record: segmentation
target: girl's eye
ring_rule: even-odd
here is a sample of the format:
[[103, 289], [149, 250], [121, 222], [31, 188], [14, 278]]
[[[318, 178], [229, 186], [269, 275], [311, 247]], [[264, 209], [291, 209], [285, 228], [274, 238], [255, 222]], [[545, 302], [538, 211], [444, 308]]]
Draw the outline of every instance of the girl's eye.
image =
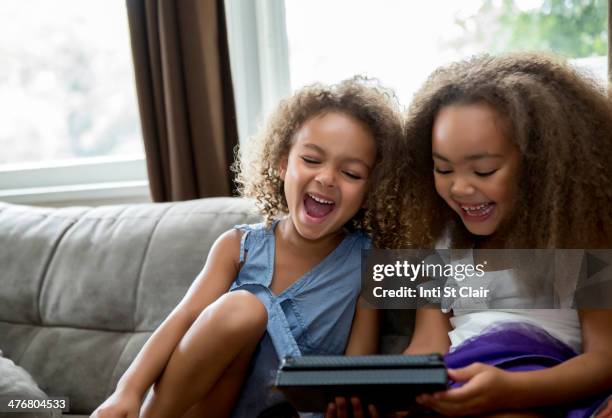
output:
[[475, 171], [475, 174], [480, 177], [485, 177], [489, 176], [493, 174], [497, 171], [498, 171], [497, 169], [486, 172], [481, 172]]
[[453, 171], [451, 170], [443, 170], [438, 168], [434, 168], [434, 171], [439, 174], [444, 175], [449, 174]]
[[302, 160], [309, 164], [319, 164], [320, 162], [321, 161], [308, 157], [301, 156]]
[[352, 179], [357, 180], [362, 178], [361, 176], [353, 173], [344, 171], [343, 173], [347, 176]]

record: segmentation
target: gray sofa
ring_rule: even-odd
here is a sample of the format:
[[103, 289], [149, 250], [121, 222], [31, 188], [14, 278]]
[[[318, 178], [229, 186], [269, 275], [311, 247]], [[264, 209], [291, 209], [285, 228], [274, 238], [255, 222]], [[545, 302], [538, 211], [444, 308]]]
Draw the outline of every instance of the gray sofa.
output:
[[[38, 388], [26, 391], [27, 382], [17, 382], [20, 373], [29, 373], [42, 391], [51, 396], [67, 396], [70, 400], [70, 417], [88, 416], [113, 390], [118, 380], [150, 335], [182, 297], [195, 276], [199, 272], [216, 237], [236, 224], [255, 222], [259, 219], [246, 201], [236, 198], [211, 198], [184, 202], [139, 204], [91, 208], [79, 207], [55, 209], [30, 207], [0, 203], [0, 349], [5, 357], [0, 357], [0, 394], [33, 394]], [[396, 352], [407, 344], [406, 325], [410, 320], [410, 312], [397, 312], [383, 322], [383, 351]], [[20, 413], [7, 415], [13, 418], [53, 416], [49, 414]]]

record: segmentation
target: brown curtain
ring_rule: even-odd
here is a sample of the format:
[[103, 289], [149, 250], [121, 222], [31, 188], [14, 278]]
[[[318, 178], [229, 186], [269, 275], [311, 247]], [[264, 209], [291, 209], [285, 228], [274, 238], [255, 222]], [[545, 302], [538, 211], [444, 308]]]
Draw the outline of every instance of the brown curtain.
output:
[[232, 184], [229, 168], [233, 158], [233, 149], [238, 139], [230, 71], [223, 0], [126, 0], [127, 5], [138, 98], [151, 192], [154, 201], [172, 201], [214, 196], [226, 196], [231, 194]]

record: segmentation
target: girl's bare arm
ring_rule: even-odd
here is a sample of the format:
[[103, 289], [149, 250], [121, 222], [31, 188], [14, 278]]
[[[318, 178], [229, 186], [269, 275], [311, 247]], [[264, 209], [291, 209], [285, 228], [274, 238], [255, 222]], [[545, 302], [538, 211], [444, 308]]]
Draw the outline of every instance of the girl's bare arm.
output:
[[[378, 350], [379, 320], [379, 311], [367, 306], [364, 300], [360, 297], [357, 303], [348, 344], [344, 355], [363, 355], [376, 354]], [[326, 413], [326, 418], [345, 418], [350, 416], [348, 410], [353, 409], [353, 417], [363, 416], [363, 411], [358, 399], [353, 397], [351, 401], [342, 397], [336, 397], [334, 403], [329, 404]], [[352, 403], [352, 407], [348, 405]]]
[[237, 230], [229, 230], [218, 238], [211, 249], [204, 268], [198, 275], [181, 301], [150, 337], [130, 366], [120, 379], [117, 386], [117, 391], [135, 394], [142, 398], [147, 390], [161, 374], [175, 348], [188, 329], [203, 310], [228, 290], [239, 270], [238, 264], [241, 232]]
[[450, 346], [450, 341], [448, 334], [452, 329], [449, 319], [449, 315], [444, 313], [439, 309], [430, 308], [416, 309], [416, 317], [414, 331], [409, 345], [404, 352], [404, 354], [420, 354], [437, 353], [446, 354]]
[[364, 355], [377, 353], [378, 349], [379, 321], [379, 311], [375, 309], [366, 306], [366, 303], [360, 298], [358, 301], [349, 339], [345, 353], [347, 355]]
[[557, 366], [547, 369], [528, 372], [517, 372], [510, 374], [517, 392], [513, 394], [516, 399], [516, 404], [526, 408], [530, 407], [566, 403], [603, 393], [609, 393], [612, 388], [612, 328], [610, 324], [612, 320], [612, 310], [579, 310], [582, 328], [583, 346], [583, 353]]

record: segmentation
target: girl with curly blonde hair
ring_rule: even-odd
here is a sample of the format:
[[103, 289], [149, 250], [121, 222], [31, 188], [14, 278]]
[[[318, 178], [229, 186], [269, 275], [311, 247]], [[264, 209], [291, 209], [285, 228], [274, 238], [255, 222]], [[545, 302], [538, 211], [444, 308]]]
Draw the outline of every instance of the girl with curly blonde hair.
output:
[[[96, 418], [119, 417], [257, 417], [261, 412], [271, 417], [289, 413], [280, 393], [271, 390], [280, 360], [285, 357], [312, 354], [363, 354], [376, 352], [377, 314], [357, 303], [361, 285], [361, 250], [370, 247], [369, 226], [375, 217], [366, 197], [381, 181], [379, 170], [402, 137], [401, 120], [393, 95], [368, 80], [352, 79], [333, 86], [314, 85], [302, 89], [281, 103], [262, 133], [244, 145], [236, 167], [239, 189], [243, 196], [254, 200], [264, 219], [261, 224], [236, 226], [219, 237], [210, 252], [205, 267], [171, 317], [162, 324], [119, 382], [117, 391], [93, 413]], [[143, 394], [156, 381], [139, 415]]]
[[[480, 56], [440, 68], [433, 73], [414, 98], [406, 117], [404, 159], [400, 163], [402, 176], [391, 179], [390, 187], [404, 190], [395, 201], [398, 211], [391, 233], [381, 235], [381, 245], [400, 248], [423, 247], [465, 248], [478, 261], [486, 249], [612, 249], [612, 103], [603, 88], [558, 58], [536, 54], [513, 54], [496, 57]], [[507, 416], [590, 416], [612, 388], [612, 309], [581, 309], [570, 303], [557, 309], [515, 309], [485, 308], [463, 309], [457, 304], [447, 313], [434, 309], [418, 309], [414, 335], [406, 353], [445, 352], [453, 387], [447, 391], [419, 397], [419, 403], [444, 415], [457, 416], [503, 413]], [[517, 279], [512, 271], [491, 264], [485, 275], [493, 286]], [[381, 188], [374, 194], [387, 195]]]

